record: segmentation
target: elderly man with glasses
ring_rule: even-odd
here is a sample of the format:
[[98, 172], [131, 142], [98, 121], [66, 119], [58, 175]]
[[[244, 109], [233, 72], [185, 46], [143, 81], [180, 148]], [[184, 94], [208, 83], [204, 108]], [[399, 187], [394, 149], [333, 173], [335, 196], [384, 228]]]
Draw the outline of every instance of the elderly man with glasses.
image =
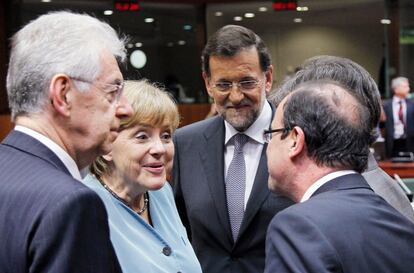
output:
[[0, 145], [0, 219], [0, 236], [2, 243], [0, 254], [0, 272], [51, 272], [55, 273], [72, 272], [122, 272], [110, 241], [107, 215], [103, 203], [95, 193], [81, 183], [81, 170], [87, 167], [99, 155], [108, 153], [118, 133], [120, 119], [131, 115], [133, 110], [122, 95], [123, 79], [117, 63], [125, 59], [124, 42], [109, 25], [89, 16], [65, 12], [54, 12], [40, 17], [26, 25], [13, 36], [7, 79], [8, 99], [15, 128]]

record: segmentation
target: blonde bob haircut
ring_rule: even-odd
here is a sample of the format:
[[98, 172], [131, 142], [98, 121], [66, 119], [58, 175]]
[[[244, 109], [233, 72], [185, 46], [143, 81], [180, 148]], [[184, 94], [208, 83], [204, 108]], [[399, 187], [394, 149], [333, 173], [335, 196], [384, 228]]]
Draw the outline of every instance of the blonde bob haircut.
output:
[[[132, 116], [121, 121], [120, 131], [140, 124], [156, 127], [169, 127], [172, 133], [177, 129], [180, 119], [178, 109], [173, 99], [169, 94], [159, 87], [145, 79], [137, 81], [125, 81], [124, 91], [124, 95], [134, 111]], [[100, 155], [91, 166], [90, 170], [99, 180], [103, 175], [110, 174], [111, 170], [110, 166], [106, 160]]]

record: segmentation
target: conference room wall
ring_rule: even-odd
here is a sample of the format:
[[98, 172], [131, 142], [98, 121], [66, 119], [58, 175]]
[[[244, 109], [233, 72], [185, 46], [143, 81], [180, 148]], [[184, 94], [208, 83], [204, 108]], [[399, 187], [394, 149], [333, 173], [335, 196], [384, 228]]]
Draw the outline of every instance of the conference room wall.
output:
[[279, 84], [290, 71], [298, 66], [305, 60], [313, 56], [323, 54], [340, 56], [349, 58], [357, 62], [367, 69], [376, 81], [378, 80], [383, 56], [383, 33], [380, 28], [374, 29], [370, 26], [348, 27], [311, 26], [306, 25], [287, 28], [277, 28], [270, 31], [259, 33], [266, 43], [270, 50], [273, 60], [275, 85]]

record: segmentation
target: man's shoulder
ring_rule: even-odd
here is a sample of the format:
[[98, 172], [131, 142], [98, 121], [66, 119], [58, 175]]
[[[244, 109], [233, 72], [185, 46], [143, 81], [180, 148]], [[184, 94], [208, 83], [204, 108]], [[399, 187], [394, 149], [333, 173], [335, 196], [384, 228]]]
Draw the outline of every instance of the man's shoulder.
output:
[[376, 165], [369, 167], [369, 169], [362, 173], [362, 175], [371, 187], [373, 187], [373, 185], [384, 184], [389, 184], [396, 185], [396, 182], [384, 171], [377, 165], [375, 166]]
[[402, 189], [395, 180], [394, 180], [386, 173], [382, 169], [377, 166], [377, 167], [370, 170], [362, 174], [370, 186], [376, 194], [380, 196], [386, 201], [393, 207], [412, 221], [414, 222], [414, 213], [412, 209], [411, 205], [406, 195]]
[[[388, 195], [388, 194], [392, 195], [396, 193], [389, 191], [392, 189], [399, 189], [399, 187], [396, 181], [391, 178], [388, 174], [377, 165], [372, 167], [367, 170], [368, 171], [362, 173], [362, 175], [369, 185], [374, 191], [376, 193], [383, 197]], [[402, 198], [406, 198], [403, 194], [402, 190], [401, 193], [400, 197]]]
[[222, 118], [219, 116], [215, 116], [210, 118], [193, 123], [182, 127], [178, 129], [177, 130], [175, 134], [178, 137], [183, 137], [194, 136], [194, 134], [199, 134], [204, 132], [207, 130], [216, 130], [222, 126], [224, 127], [224, 123]]
[[384, 100], [383, 103], [384, 108], [388, 108], [392, 107], [392, 101], [393, 101], [391, 97], [390, 99]]
[[[278, 213], [276, 217], [283, 218], [289, 218], [296, 219], [300, 218], [307, 219], [312, 220], [310, 221], [317, 220], [330, 219], [336, 215], [340, 214], [346, 211], [353, 211], [353, 206], [357, 206], [359, 205], [352, 202], [355, 191], [360, 191], [359, 189], [353, 190], [354, 189], [346, 190], [336, 190], [324, 192], [312, 197], [308, 200], [304, 202], [295, 204], [289, 207]], [[359, 198], [360, 201], [363, 202], [363, 198]]]
[[[4, 185], [8, 185], [8, 189], [13, 192], [15, 190], [16, 196], [25, 196], [46, 202], [51, 201], [57, 201], [66, 196], [71, 196], [72, 192], [87, 193], [94, 193], [79, 181], [73, 178], [67, 171], [62, 169], [39, 157], [17, 150], [6, 147], [0, 147], [0, 172], [4, 174], [0, 178], [0, 182]], [[0, 196], [2, 192], [0, 189]]]

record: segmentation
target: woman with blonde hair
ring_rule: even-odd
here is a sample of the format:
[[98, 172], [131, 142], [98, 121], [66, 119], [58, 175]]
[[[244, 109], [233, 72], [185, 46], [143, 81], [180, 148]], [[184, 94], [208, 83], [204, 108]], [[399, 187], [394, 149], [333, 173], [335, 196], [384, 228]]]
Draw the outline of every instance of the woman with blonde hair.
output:
[[171, 187], [166, 181], [166, 175], [170, 170], [174, 154], [174, 146], [172, 140], [172, 135], [179, 123], [179, 116], [177, 107], [168, 94], [147, 81], [126, 81], [124, 93], [134, 111], [133, 115], [121, 122], [121, 128], [110, 153], [98, 158], [91, 167], [91, 173], [84, 180], [85, 184], [97, 192], [104, 203], [107, 211], [110, 230], [110, 236], [123, 272], [185, 272], [192, 273], [201, 272], [201, 268], [190, 243], [185, 229], [181, 221], [176, 208]]

